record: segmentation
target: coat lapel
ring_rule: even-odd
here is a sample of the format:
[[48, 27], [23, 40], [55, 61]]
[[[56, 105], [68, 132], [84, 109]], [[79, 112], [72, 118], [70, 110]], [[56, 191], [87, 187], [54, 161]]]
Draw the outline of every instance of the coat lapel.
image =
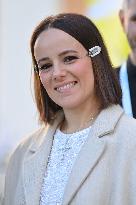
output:
[[96, 120], [90, 132], [87, 140], [83, 146], [80, 152], [74, 165], [64, 193], [63, 205], [69, 205], [72, 200], [84, 182], [91, 173], [95, 168], [101, 159], [106, 149], [106, 142], [103, 137], [104, 136], [114, 131], [114, 129], [117, 123], [123, 112], [121, 108], [118, 106], [113, 106], [108, 109], [102, 111]]
[[100, 142], [96, 140], [92, 140], [90, 135], [89, 140], [83, 147], [80, 153], [79, 152], [79, 156], [76, 161], [69, 179], [65, 192], [63, 205], [66, 205], [70, 203], [70, 202], [78, 191], [88, 176], [89, 175], [90, 175], [92, 171], [99, 161], [104, 152], [105, 148], [105, 143], [100, 141]]
[[[123, 112], [120, 106], [112, 106], [108, 109], [105, 109], [100, 113], [93, 126], [87, 140], [83, 146], [80, 152], [74, 165], [65, 190], [63, 202], [63, 205], [68, 205], [83, 184], [83, 183], [95, 168], [101, 159], [106, 149], [106, 143], [103, 137], [107, 134], [113, 132], [116, 125]], [[42, 183], [46, 168], [49, 154], [51, 149], [53, 138], [54, 133], [58, 125], [61, 121], [64, 116], [59, 114], [53, 126], [49, 127], [49, 130], [42, 129], [41, 133], [37, 133], [27, 152], [24, 160], [23, 169], [23, 184], [25, 195], [26, 205], [32, 204], [35, 205], [39, 205], [40, 198], [40, 194]]]
[[46, 168], [48, 160], [48, 156], [49, 156], [52, 145], [53, 140], [53, 136], [56, 129], [58, 125], [62, 119], [62, 115], [61, 117], [60, 115], [58, 120], [57, 118], [53, 126], [51, 126], [46, 130], [44, 129], [40, 132], [42, 133], [38, 133], [30, 147], [28, 152], [26, 155], [24, 163], [23, 172], [23, 184], [25, 192], [26, 204], [27, 205], [33, 204], [34, 205], [39, 205], [40, 197], [40, 193], [42, 185], [42, 183]]

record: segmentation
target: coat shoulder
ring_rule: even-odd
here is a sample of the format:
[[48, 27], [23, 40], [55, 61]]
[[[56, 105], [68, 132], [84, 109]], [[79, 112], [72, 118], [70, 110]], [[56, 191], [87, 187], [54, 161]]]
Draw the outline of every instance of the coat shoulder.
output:
[[119, 122], [118, 123], [116, 128], [119, 138], [123, 144], [127, 144], [128, 145], [130, 144], [136, 146], [136, 119], [133, 118], [128, 116], [125, 114], [123, 114]]
[[[15, 187], [16, 187], [20, 178], [19, 176], [21, 172], [18, 170], [21, 170], [25, 155], [26, 155], [27, 151], [29, 148], [35, 141], [39, 136], [39, 140], [41, 138], [43, 131], [45, 134], [46, 128], [45, 126], [41, 126], [40, 128], [24, 137], [24, 139], [18, 144], [16, 148], [11, 155], [9, 159], [9, 160], [6, 172], [5, 179], [5, 190], [3, 196], [4, 194], [4, 205], [9, 204], [10, 204], [10, 199], [12, 201], [12, 197], [11, 197], [10, 193], [14, 186]], [[11, 203], [12, 205], [13, 203], [11, 201]], [[8, 199], [8, 203], [7, 201]]]
[[127, 130], [130, 132], [134, 133], [135, 135], [136, 133], [135, 134], [136, 130], [136, 119], [132, 117], [130, 117], [126, 114], [124, 113], [122, 116], [120, 121], [119, 124], [123, 129], [124, 127], [124, 131]]
[[13, 152], [12, 155], [14, 155], [14, 153], [18, 152], [23, 149], [25, 148], [27, 149], [31, 144], [32, 143], [39, 137], [40, 137], [41, 133], [46, 130], [46, 127], [45, 126], [41, 126], [41, 127], [24, 136], [22, 140], [17, 144], [16, 148]]
[[42, 133], [45, 133], [47, 128], [45, 127], [47, 126], [41, 126], [41, 127], [29, 134], [25, 136], [21, 142], [20, 141], [16, 148], [13, 152], [9, 158], [9, 161], [7, 171], [8, 173], [8, 169], [10, 172], [10, 170], [15, 168], [16, 166], [14, 165], [18, 165], [23, 158], [25, 154], [31, 145], [39, 138], [39, 141], [42, 135]]

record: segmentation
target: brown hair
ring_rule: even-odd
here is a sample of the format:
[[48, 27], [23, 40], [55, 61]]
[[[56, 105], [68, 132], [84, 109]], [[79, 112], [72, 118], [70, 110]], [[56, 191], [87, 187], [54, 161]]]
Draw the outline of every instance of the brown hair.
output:
[[[54, 28], [59, 29], [67, 33], [73, 37], [81, 43], [87, 51], [94, 46], [101, 46], [101, 53], [91, 59], [92, 61], [94, 75], [95, 83], [95, 88], [96, 94], [101, 103], [101, 109], [105, 108], [112, 104], [118, 104], [121, 99], [121, 90], [119, 85], [115, 74], [110, 61], [107, 50], [104, 44], [101, 34], [97, 28], [90, 19], [84, 16], [79, 14], [68, 13], [59, 14], [54, 16], [50, 16], [41, 21], [39, 25], [35, 29], [32, 35], [30, 44], [31, 48], [32, 61], [35, 71], [37, 71], [38, 67], [34, 54], [34, 48], [36, 40], [41, 33], [42, 32], [50, 28]], [[40, 80], [38, 73], [39, 72], [34, 72], [34, 82], [35, 98], [41, 121], [51, 123], [51, 122], [55, 115], [58, 110], [63, 109], [52, 100], [48, 95]]]

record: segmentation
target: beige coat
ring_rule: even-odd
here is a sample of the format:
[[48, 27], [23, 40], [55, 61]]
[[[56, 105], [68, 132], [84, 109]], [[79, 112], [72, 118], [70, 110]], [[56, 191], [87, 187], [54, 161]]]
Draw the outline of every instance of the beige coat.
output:
[[[93, 125], [90, 133], [88, 139], [83, 146], [74, 165], [64, 193], [63, 205], [136, 205], [136, 120], [133, 119], [126, 116], [120, 106], [111, 106], [110, 108], [106, 109], [101, 112]], [[6, 178], [5, 197], [4, 205], [39, 205], [41, 187], [43, 178], [46, 168], [49, 153], [52, 145], [53, 137], [56, 128], [62, 119], [62, 116], [59, 116], [53, 126], [46, 128], [42, 128], [27, 138], [24, 142], [20, 144], [11, 158], [7, 172]]]

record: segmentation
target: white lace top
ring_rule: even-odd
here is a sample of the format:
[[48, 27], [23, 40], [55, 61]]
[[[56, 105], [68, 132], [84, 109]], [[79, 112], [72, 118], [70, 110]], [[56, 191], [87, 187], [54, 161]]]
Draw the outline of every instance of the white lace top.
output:
[[57, 129], [55, 134], [53, 144], [49, 158], [47, 169], [43, 182], [41, 193], [41, 196], [40, 205], [61, 205], [62, 203], [64, 191], [69, 177], [69, 175], [72, 169], [73, 165], [80, 150], [88, 136], [91, 126], [90, 127], [74, 133], [72, 134], [66, 134], [62, 133], [59, 129]]

